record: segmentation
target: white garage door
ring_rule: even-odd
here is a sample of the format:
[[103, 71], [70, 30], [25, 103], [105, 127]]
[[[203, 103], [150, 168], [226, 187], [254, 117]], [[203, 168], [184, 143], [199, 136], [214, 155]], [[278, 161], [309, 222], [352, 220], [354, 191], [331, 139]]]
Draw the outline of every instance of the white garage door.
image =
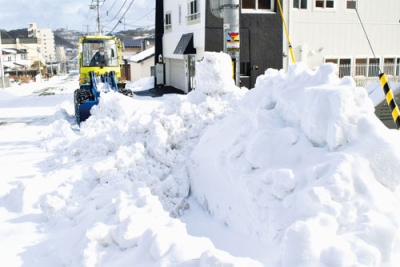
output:
[[186, 83], [185, 70], [184, 60], [172, 59], [170, 59], [170, 74], [171, 86], [177, 87], [176, 88], [184, 91], [187, 92], [187, 87]]

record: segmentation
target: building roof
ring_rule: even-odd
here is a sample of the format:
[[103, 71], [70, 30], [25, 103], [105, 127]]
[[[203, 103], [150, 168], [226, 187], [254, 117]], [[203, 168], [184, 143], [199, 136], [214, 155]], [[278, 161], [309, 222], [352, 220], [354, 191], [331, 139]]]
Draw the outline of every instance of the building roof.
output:
[[128, 58], [128, 62], [129, 61], [136, 63], [140, 63], [149, 58], [153, 56], [154, 56], [155, 50], [155, 49], [156, 48], [152, 47], [139, 53], [135, 55]]
[[1, 54], [24, 54], [28, 53], [26, 51], [13, 48], [2, 48], [2, 52], [4, 52]]
[[124, 40], [123, 42], [125, 47], [138, 47], [140, 48], [142, 44], [142, 40]]

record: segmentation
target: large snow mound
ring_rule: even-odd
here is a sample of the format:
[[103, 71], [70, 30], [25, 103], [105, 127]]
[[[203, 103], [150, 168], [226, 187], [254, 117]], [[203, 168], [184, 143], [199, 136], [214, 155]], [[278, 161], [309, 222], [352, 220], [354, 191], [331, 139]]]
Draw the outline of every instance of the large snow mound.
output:
[[281, 266], [379, 266], [381, 262], [392, 262], [399, 259], [399, 201], [395, 194], [399, 186], [400, 152], [400, 136], [398, 132], [386, 129], [374, 114], [374, 107], [364, 88], [357, 88], [352, 78], [339, 79], [335, 74], [335, 64], [322, 64], [318, 71], [313, 72], [300, 63], [292, 66], [288, 73], [270, 69], [257, 79], [256, 86], [243, 99], [234, 113], [212, 126], [202, 137], [191, 155], [192, 164], [190, 168], [192, 193], [210, 213], [231, 228], [248, 235], [272, 240], [280, 249], [279, 261]]

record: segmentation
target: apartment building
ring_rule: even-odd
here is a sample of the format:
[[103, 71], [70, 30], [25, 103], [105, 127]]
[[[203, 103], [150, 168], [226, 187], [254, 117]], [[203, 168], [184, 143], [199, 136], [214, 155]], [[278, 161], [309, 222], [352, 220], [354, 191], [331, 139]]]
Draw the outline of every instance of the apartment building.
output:
[[56, 58], [56, 50], [55, 46], [54, 35], [51, 29], [38, 29], [36, 23], [29, 23], [28, 32], [28, 37], [31, 38], [36, 38], [41, 41], [38, 43], [38, 47], [43, 61], [50, 62], [54, 61]]

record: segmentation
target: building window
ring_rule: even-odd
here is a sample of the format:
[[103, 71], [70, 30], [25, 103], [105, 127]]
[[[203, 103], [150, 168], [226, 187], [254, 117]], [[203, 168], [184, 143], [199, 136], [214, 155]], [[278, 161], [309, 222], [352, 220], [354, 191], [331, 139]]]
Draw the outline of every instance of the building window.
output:
[[183, 23], [182, 22], [182, 7], [183, 6], [179, 5], [179, 24]]
[[367, 59], [363, 58], [359, 58], [355, 60], [355, 75], [358, 76], [367, 76]]
[[349, 9], [353, 9], [357, 8], [357, 1], [355, 0], [348, 0], [346, 1], [347, 5], [346, 8]]
[[351, 76], [351, 59], [339, 59], [339, 77], [350, 76]]
[[384, 73], [388, 75], [392, 75], [394, 76], [396, 72], [395, 73], [396, 69], [395, 58], [384, 58], [383, 71]]
[[397, 58], [396, 71], [396, 76], [400, 76], [400, 58]]
[[327, 9], [334, 8], [334, 0], [315, 0], [315, 7], [318, 8], [325, 8]]
[[273, 11], [274, 9], [274, 0], [242, 0], [242, 9], [262, 10], [268, 10]]
[[336, 58], [333, 58], [329, 59], [325, 59], [325, 62], [328, 63], [333, 63], [338, 65], [338, 69], [339, 71], [338, 76], [341, 78], [345, 76], [351, 76], [351, 59], [342, 58], [338, 59]]
[[293, 8], [303, 9], [307, 9], [307, 0], [293, 0]]
[[170, 13], [166, 13], [165, 16], [165, 30], [167, 31], [171, 31], [172, 27], [171, 18], [171, 13], [169, 12]]
[[188, 5], [188, 13], [187, 20], [189, 24], [191, 24], [196, 23], [200, 21], [200, 16], [199, 9], [198, 4], [199, 6], [199, 1], [197, 0], [189, 0]]
[[368, 63], [368, 77], [377, 77], [379, 75], [380, 71], [379, 64], [380, 64], [380, 60], [377, 58], [370, 58]]

